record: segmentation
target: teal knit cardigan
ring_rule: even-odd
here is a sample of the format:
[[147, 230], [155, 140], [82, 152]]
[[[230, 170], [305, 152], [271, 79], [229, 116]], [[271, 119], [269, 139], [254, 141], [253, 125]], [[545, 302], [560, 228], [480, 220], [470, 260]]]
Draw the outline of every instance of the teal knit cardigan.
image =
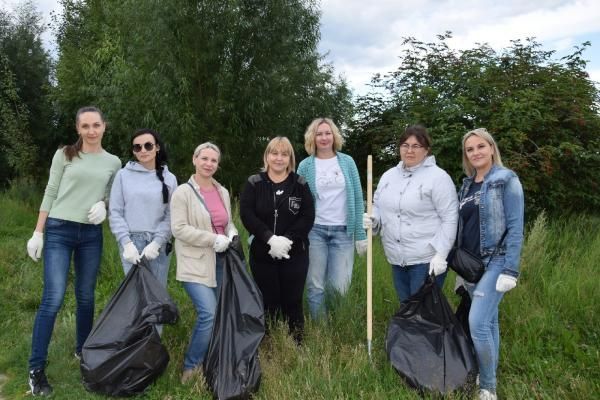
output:
[[[362, 216], [364, 212], [364, 205], [361, 182], [355, 162], [349, 155], [337, 151], [336, 155], [345, 180], [346, 194], [347, 213], [346, 229], [348, 236], [354, 236], [354, 240], [366, 240], [366, 234], [362, 222]], [[305, 178], [308, 183], [314, 199], [316, 211], [318, 212], [318, 204], [316, 200], [316, 169], [314, 156], [311, 156], [301, 161], [296, 172]]]

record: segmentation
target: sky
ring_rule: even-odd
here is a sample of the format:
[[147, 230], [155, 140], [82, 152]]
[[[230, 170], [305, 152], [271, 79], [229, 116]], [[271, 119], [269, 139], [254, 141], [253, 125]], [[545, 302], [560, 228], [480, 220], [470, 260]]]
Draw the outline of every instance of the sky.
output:
[[[453, 38], [447, 42], [453, 49], [466, 49], [475, 47], [476, 43], [487, 43], [497, 51], [510, 46], [510, 40], [533, 37], [542, 44], [544, 50], [555, 50], [557, 58], [571, 53], [577, 45], [589, 40], [591, 44], [583, 55], [588, 62], [587, 71], [593, 81], [600, 82], [600, 1], [596, 0], [478, 0], [321, 0], [321, 40], [319, 46], [320, 53], [325, 54], [325, 60], [333, 65], [336, 73], [345, 78], [355, 94], [366, 94], [369, 90], [368, 83], [374, 74], [394, 71], [399, 65], [403, 38], [412, 37], [422, 41], [435, 41], [436, 35], [452, 30]], [[37, 0], [36, 3], [46, 22], [50, 22], [50, 11], [61, 11], [57, 0]], [[48, 31], [43, 38], [47, 47], [52, 48], [52, 35]], [[14, 0], [0, 0], [0, 6], [6, 8], [18, 2]]]

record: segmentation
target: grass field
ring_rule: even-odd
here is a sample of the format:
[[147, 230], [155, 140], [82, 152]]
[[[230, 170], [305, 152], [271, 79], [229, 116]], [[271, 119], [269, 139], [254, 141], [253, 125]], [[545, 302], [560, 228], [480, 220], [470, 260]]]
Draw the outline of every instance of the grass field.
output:
[[[600, 399], [600, 295], [598, 272], [600, 257], [600, 218], [581, 216], [548, 221], [542, 216], [528, 227], [519, 285], [504, 298], [500, 310], [502, 340], [498, 392], [501, 399]], [[298, 349], [280, 325], [261, 346], [262, 385], [255, 399], [422, 399], [418, 392], [407, 387], [388, 363], [384, 349], [384, 338], [388, 320], [398, 307], [391, 281], [390, 269], [377, 239], [374, 250], [374, 295], [373, 358], [368, 360], [366, 345], [366, 261], [357, 257], [351, 289], [345, 298], [333, 300], [334, 313], [327, 321], [317, 324], [307, 323], [305, 345]], [[0, 395], [7, 399], [28, 399], [26, 378], [33, 320], [40, 300], [42, 288], [42, 264], [31, 262], [26, 253], [25, 246], [34, 226], [40, 199], [39, 194], [14, 191], [0, 195], [0, 373], [7, 377]], [[171, 361], [164, 375], [142, 397], [146, 399], [211, 399], [201, 380], [187, 386], [179, 383], [183, 355], [195, 316], [191, 303], [180, 284], [175, 281], [175, 266], [173, 258], [169, 278], [169, 291], [179, 306], [182, 318], [177, 325], [164, 327], [163, 341], [170, 352]], [[103, 397], [86, 392], [81, 383], [78, 361], [74, 358], [74, 294], [70, 283], [63, 308], [58, 316], [50, 348], [47, 372], [56, 399], [94, 399]], [[97, 313], [106, 304], [123, 277], [115, 241], [105, 225], [105, 247], [96, 295]], [[446, 281], [445, 290], [451, 302], [455, 304], [459, 299], [451, 292], [455, 278], [451, 272]], [[474, 393], [448, 395], [452, 399], [472, 398]]]

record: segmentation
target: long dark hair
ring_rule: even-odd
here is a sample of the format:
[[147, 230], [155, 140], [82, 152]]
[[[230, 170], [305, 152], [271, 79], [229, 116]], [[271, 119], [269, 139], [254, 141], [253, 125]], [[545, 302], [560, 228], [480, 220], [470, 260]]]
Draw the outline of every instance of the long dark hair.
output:
[[156, 174], [158, 178], [162, 183], [162, 187], [163, 203], [166, 204], [168, 203], [169, 195], [168, 188], [164, 181], [163, 171], [165, 166], [168, 159], [166, 149], [162, 140], [157, 132], [151, 129], [146, 128], [142, 128], [134, 132], [131, 138], [131, 144], [135, 138], [144, 134], [149, 134], [153, 136], [155, 141], [155, 144], [159, 146], [159, 150], [157, 152], [155, 160], [155, 168]]
[[[68, 161], [72, 161], [73, 157], [80, 157], [79, 154], [81, 150], [83, 142], [80, 135], [76, 142], [71, 145], [67, 145], [63, 147], [63, 151]], [[76, 128], [78, 124], [81, 114], [88, 112], [93, 112], [99, 115], [101, 120], [105, 123], [105, 119], [103, 114], [100, 109], [94, 106], [86, 106], [79, 109], [76, 114]]]

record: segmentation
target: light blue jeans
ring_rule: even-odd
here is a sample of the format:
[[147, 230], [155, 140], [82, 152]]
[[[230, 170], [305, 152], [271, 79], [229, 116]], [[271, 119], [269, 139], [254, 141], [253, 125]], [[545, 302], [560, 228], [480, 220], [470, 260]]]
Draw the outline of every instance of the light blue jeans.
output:
[[212, 332], [216, 309], [222, 280], [224, 256], [217, 252], [216, 263], [216, 273], [217, 287], [212, 288], [199, 283], [189, 282], [182, 282], [185, 289], [191, 299], [197, 313], [197, 317], [189, 345], [184, 358], [184, 362], [183, 371], [195, 368], [201, 365], [207, 352]]
[[52, 335], [56, 317], [63, 303], [67, 285], [71, 260], [73, 259], [75, 276], [74, 283], [76, 302], [76, 352], [81, 352], [82, 347], [92, 328], [93, 322], [95, 302], [95, 291], [97, 275], [100, 266], [103, 244], [102, 225], [85, 224], [53, 218], [47, 218], [45, 229], [45, 236], [43, 253], [44, 265], [44, 283], [42, 300], [35, 318], [32, 336], [32, 348], [29, 363], [29, 369], [36, 369], [45, 368], [46, 364], [49, 343]]
[[[417, 264], [404, 266], [392, 265], [392, 274], [393, 282], [398, 298], [401, 303], [405, 301], [422, 287], [429, 272], [430, 263], [425, 263], [421, 264]], [[436, 284], [442, 289], [447, 273], [436, 276]]]
[[354, 242], [353, 237], [347, 235], [346, 226], [328, 226], [315, 224], [309, 234], [309, 265], [306, 283], [309, 309], [312, 319], [320, 318], [327, 310], [324, 303], [326, 290], [333, 290], [342, 295], [346, 293], [351, 282], [354, 259]]
[[[478, 363], [480, 375], [480, 388], [496, 392], [496, 372], [498, 368], [500, 340], [498, 316], [498, 306], [504, 294], [495, 290], [497, 279], [503, 268], [505, 258], [501, 255], [496, 255], [488, 266], [480, 281], [475, 285], [466, 285], [472, 299], [471, 309], [469, 315], [469, 325]], [[484, 265], [488, 263], [489, 257], [483, 259]]]
[[[156, 279], [166, 288], [168, 273], [170, 262], [170, 256], [166, 255], [166, 244], [163, 244], [159, 251], [159, 255], [156, 259], [149, 261], [149, 268]], [[152, 241], [153, 234], [149, 232], [130, 232], [130, 238], [140, 254], [147, 245]], [[123, 248], [119, 246], [121, 259], [125, 276], [128, 273], [132, 266], [133, 265], [123, 258]]]

